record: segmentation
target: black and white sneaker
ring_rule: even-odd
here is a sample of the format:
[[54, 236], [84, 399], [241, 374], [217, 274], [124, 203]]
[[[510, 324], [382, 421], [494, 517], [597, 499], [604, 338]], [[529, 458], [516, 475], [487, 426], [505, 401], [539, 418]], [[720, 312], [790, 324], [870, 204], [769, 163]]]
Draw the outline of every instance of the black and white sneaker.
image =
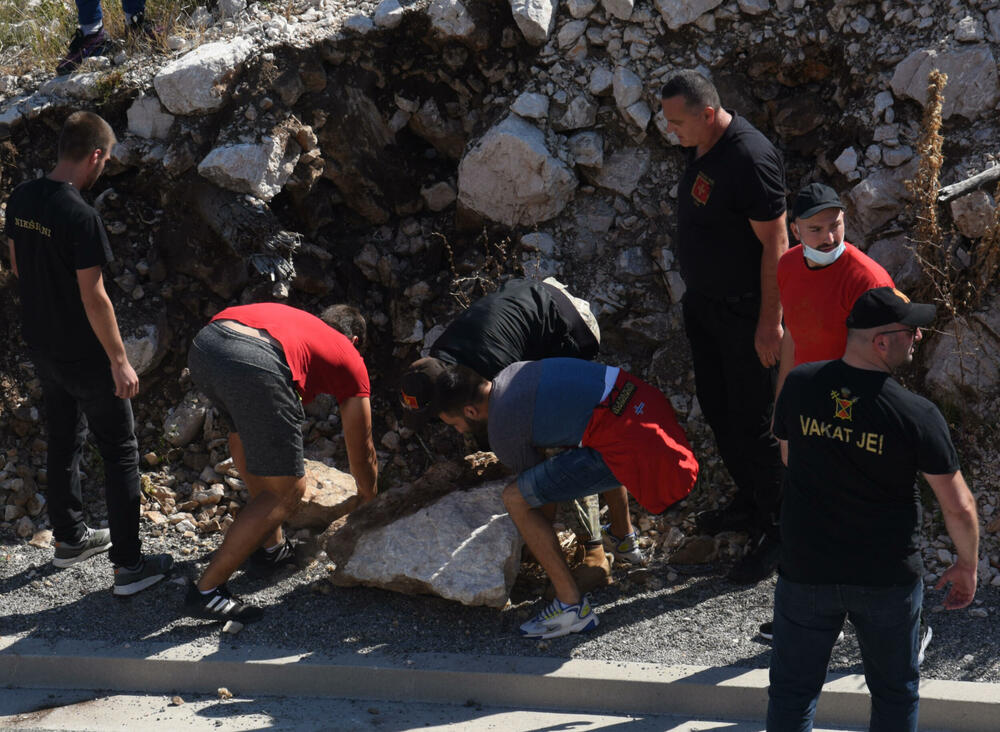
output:
[[107, 552], [112, 546], [110, 531], [106, 529], [97, 529], [87, 528], [84, 537], [78, 543], [55, 542], [55, 552], [52, 563], [55, 568], [66, 568], [83, 561], [99, 553]]
[[221, 621], [234, 620], [243, 623], [253, 622], [261, 618], [263, 614], [262, 608], [244, 603], [241, 599], [230, 594], [225, 584], [219, 586], [209, 593], [204, 595], [198, 588], [196, 584], [192, 583], [189, 588], [185, 601], [185, 608], [186, 614], [192, 617]]
[[137, 567], [131, 568], [117, 565], [114, 570], [114, 577], [113, 594], [120, 597], [131, 596], [158, 583], [170, 574], [173, 564], [173, 558], [167, 554], [159, 554], [144, 557]]
[[296, 547], [290, 540], [286, 539], [283, 544], [271, 551], [263, 547], [259, 548], [252, 553], [250, 557], [250, 563], [253, 568], [259, 571], [270, 571], [286, 565], [295, 564], [296, 560]]

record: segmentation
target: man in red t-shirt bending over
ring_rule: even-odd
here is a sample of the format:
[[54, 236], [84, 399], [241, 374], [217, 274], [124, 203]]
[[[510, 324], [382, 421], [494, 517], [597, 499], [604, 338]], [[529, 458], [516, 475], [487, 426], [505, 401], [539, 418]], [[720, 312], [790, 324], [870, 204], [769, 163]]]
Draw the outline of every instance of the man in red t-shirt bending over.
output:
[[292, 307], [270, 302], [226, 308], [195, 336], [189, 355], [189, 369], [196, 386], [207, 395], [230, 425], [229, 446], [235, 464], [252, 497], [228, 530], [225, 539], [199, 581], [189, 589], [185, 604], [190, 616], [246, 622], [258, 619], [263, 611], [230, 595], [224, 583], [246, 559], [261, 567], [276, 566], [294, 559], [293, 548], [282, 536], [281, 523], [296, 510], [305, 491], [302, 432], [303, 407], [321, 393], [331, 394], [338, 402], [350, 467], [362, 503], [377, 495], [377, 459], [372, 437], [369, 378], [365, 364], [351, 340], [315, 316]]

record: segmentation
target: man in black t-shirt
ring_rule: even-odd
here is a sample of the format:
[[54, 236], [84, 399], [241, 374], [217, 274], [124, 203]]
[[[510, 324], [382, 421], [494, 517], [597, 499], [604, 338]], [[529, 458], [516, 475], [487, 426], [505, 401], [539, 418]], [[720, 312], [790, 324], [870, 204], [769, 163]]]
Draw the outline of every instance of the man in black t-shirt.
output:
[[[169, 555], [142, 556], [139, 534], [139, 495], [138, 456], [130, 398], [138, 393], [138, 377], [128, 360], [111, 303], [103, 285], [102, 266], [113, 258], [100, 215], [84, 201], [79, 191], [92, 187], [102, 173], [116, 137], [106, 121], [89, 111], [70, 114], [60, 135], [57, 165], [48, 176], [23, 183], [13, 191], [7, 203], [5, 223], [12, 269], [18, 279], [23, 336], [42, 386], [47, 431], [47, 508], [55, 539], [54, 567], [67, 567], [107, 550], [115, 568], [114, 595], [132, 595], [164, 579], [173, 563]], [[89, 426], [103, 458], [109, 529], [92, 529], [85, 525], [79, 465]]]
[[789, 373], [777, 403], [774, 427], [788, 469], [781, 514], [781, 552], [775, 602], [767, 729], [772, 732], [810, 728], [831, 652], [846, 617], [856, 629], [872, 701], [871, 729], [916, 729], [919, 697], [919, 624], [923, 593], [923, 570], [919, 546], [921, 502], [915, 476], [923, 473], [941, 506], [947, 531], [955, 544], [957, 560], [941, 577], [936, 589], [952, 584], [943, 602], [946, 609], [961, 609], [972, 602], [977, 583], [978, 527], [975, 501], [961, 474], [946, 422], [933, 403], [904, 389], [889, 374], [912, 358], [913, 348], [936, 313], [933, 305], [912, 304], [898, 289], [883, 287], [867, 291], [857, 300], [847, 320], [848, 339], [843, 359], [803, 364]]
[[670, 130], [689, 151], [687, 167], [678, 184], [677, 255], [686, 290], [683, 302], [685, 329], [691, 346], [698, 401], [717, 442], [719, 453], [738, 490], [730, 505], [698, 515], [698, 528], [705, 534], [734, 529], [751, 531], [750, 552], [729, 572], [731, 581], [756, 582], [770, 575], [776, 566], [778, 546], [776, 519], [783, 471], [776, 442], [770, 430], [776, 374], [783, 332], [776, 274], [778, 261], [788, 247], [783, 163], [775, 147], [744, 119], [723, 109], [713, 83], [695, 71], [680, 71], [669, 77], [662, 91], [662, 109]]
[[[572, 297], [557, 280], [550, 278], [542, 282], [522, 279], [509, 280], [497, 291], [478, 300], [454, 320], [430, 347], [429, 355], [446, 363], [466, 366], [490, 381], [506, 367], [516, 362], [560, 357], [593, 359], [599, 350], [599, 328], [586, 302]], [[605, 555], [596, 495], [565, 504], [565, 515], [585, 550], [583, 562], [575, 573], [578, 585], [585, 592], [610, 582], [610, 567]], [[605, 530], [609, 543], [614, 546], [616, 559], [631, 564], [642, 564], [644, 560], [635, 533], [619, 538]], [[614, 510], [627, 513], [628, 498], [623, 486], [616, 496], [620, 504]]]

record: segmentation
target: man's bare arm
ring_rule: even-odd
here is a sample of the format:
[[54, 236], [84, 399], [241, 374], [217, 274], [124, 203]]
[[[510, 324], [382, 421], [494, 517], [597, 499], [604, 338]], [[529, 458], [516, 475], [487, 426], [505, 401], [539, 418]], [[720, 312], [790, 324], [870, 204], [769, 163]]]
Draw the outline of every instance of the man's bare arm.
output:
[[377, 457], [373, 441], [372, 423], [370, 401], [369, 397], [351, 397], [340, 403], [340, 411], [351, 474], [357, 483], [359, 502], [365, 503], [373, 499], [377, 493], [377, 478], [378, 472]]
[[977, 580], [979, 537], [978, 520], [975, 501], [960, 471], [950, 474], [936, 475], [924, 474], [940, 504], [948, 533], [954, 543], [958, 557], [955, 563], [944, 572], [935, 589], [941, 589], [952, 583], [943, 603], [946, 609], [958, 609], [968, 606], [972, 601], [976, 590]]
[[101, 266], [77, 270], [77, 279], [83, 304], [90, 324], [110, 360], [116, 395], [120, 398], [133, 398], [138, 392], [139, 384], [138, 377], [128, 360], [117, 323], [113, 306], [104, 288]]
[[764, 222], [750, 220], [750, 224], [755, 234], [762, 244], [762, 252], [760, 272], [761, 290], [761, 305], [755, 337], [755, 345], [758, 357], [763, 365], [769, 367], [777, 364], [780, 356], [783, 329], [781, 324], [782, 312], [777, 281], [777, 271], [778, 261], [788, 248], [788, 238], [786, 220], [786, 214], [782, 213], [778, 218]]
[[15, 252], [15, 245], [13, 239], [8, 238], [9, 259], [12, 272], [16, 276], [18, 276], [17, 266]]

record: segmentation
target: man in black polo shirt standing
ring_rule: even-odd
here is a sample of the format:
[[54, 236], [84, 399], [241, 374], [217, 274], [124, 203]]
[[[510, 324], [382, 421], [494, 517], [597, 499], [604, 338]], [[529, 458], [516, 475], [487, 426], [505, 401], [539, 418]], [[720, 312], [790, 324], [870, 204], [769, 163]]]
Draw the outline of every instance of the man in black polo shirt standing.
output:
[[[130, 399], [138, 393], [139, 380], [128, 359], [117, 324], [114, 308], [103, 285], [102, 268], [113, 256], [100, 216], [81, 196], [80, 191], [90, 188], [100, 177], [116, 139], [110, 126], [99, 115], [80, 111], [68, 116], [60, 137], [57, 164], [49, 175], [20, 184], [8, 199], [5, 224], [13, 273], [17, 276], [22, 315], [22, 333], [42, 386], [47, 432], [47, 508], [55, 540], [54, 567], [67, 567], [106, 551], [115, 567], [113, 593], [122, 596], [132, 595], [164, 579], [173, 561], [167, 554], [143, 557], [139, 535], [140, 488], [137, 445]], [[85, 525], [79, 466], [89, 427], [102, 455], [109, 529], [94, 529]]]
[[778, 399], [774, 424], [789, 471], [782, 503], [781, 553], [775, 601], [767, 729], [771, 732], [811, 729], [817, 701], [824, 682], [831, 652], [846, 617], [856, 629], [872, 704], [870, 726], [872, 730], [916, 730], [919, 698], [919, 625], [923, 594], [923, 568], [919, 545], [922, 505], [915, 474], [922, 473], [940, 504], [946, 529], [955, 545], [955, 563], [942, 574], [936, 589], [952, 584], [942, 603], [947, 610], [969, 606], [976, 590], [978, 561], [978, 522], [975, 501], [961, 473], [946, 421], [931, 402], [904, 389], [890, 374], [909, 361], [922, 330], [935, 317], [934, 305], [914, 304], [895, 288], [879, 287], [859, 296], [847, 319], [847, 347], [842, 359], [802, 364], [789, 373]]
[[698, 401], [718, 444], [719, 452], [738, 490], [730, 505], [698, 516], [699, 529], [707, 534], [729, 529], [748, 529], [751, 533], [751, 551], [730, 571], [729, 578], [737, 582], [756, 582], [772, 574], [778, 558], [777, 514], [783, 470], [777, 444], [770, 430], [777, 367], [783, 333], [776, 275], [778, 261], [788, 246], [783, 162], [774, 146], [744, 119], [723, 109], [715, 86], [700, 74], [691, 70], [677, 72], [668, 79], [662, 91], [662, 107], [669, 129], [689, 151], [688, 164], [678, 186], [678, 260], [687, 289], [683, 302], [685, 329], [691, 345]]

